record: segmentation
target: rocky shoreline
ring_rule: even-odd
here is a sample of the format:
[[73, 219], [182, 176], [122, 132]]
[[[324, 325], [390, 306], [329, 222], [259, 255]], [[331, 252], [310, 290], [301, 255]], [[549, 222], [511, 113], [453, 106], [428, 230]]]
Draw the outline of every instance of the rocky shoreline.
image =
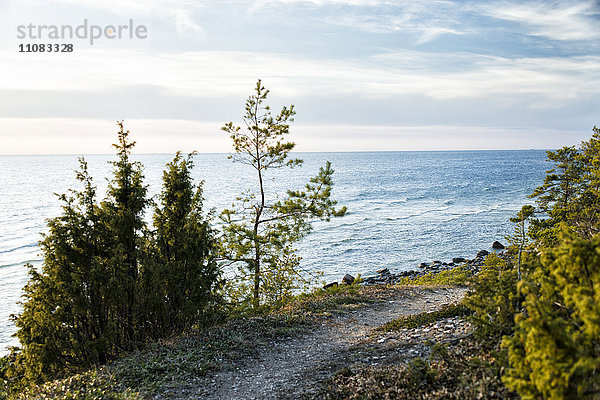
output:
[[[361, 284], [367, 286], [371, 285], [390, 284], [395, 284], [400, 283], [407, 278], [417, 278], [429, 274], [435, 274], [452, 269], [456, 267], [463, 267], [474, 275], [478, 273], [483, 265], [486, 256], [491, 253], [489, 250], [481, 250], [471, 259], [460, 257], [455, 257], [449, 262], [444, 262], [436, 260], [429, 263], [425, 262], [420, 263], [416, 269], [394, 273], [387, 268], [375, 271], [377, 275], [362, 278]], [[503, 254], [505, 246], [496, 240], [492, 245], [492, 253]], [[342, 279], [341, 284], [353, 284], [356, 278], [350, 274], [346, 274]], [[325, 285], [324, 288], [338, 286], [339, 282], [332, 282]]]

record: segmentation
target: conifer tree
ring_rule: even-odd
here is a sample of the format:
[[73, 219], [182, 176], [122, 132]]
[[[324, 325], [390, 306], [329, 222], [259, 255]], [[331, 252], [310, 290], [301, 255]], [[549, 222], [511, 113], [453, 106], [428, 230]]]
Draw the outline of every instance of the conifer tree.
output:
[[204, 317], [210, 306], [216, 300], [215, 293], [218, 284], [219, 272], [215, 257], [216, 245], [213, 231], [203, 213], [202, 182], [195, 188], [191, 174], [193, 166], [193, 153], [185, 158], [178, 152], [172, 162], [167, 164], [167, 169], [163, 174], [163, 189], [159, 196], [159, 204], [155, 207], [153, 219], [155, 231], [153, 238], [155, 274], [154, 284], [159, 286], [152, 289], [161, 296], [161, 308], [157, 320], [162, 329], [171, 332], [180, 330]]
[[186, 160], [178, 153], [164, 174], [160, 203], [155, 209], [154, 222], [157, 229], [151, 234], [143, 219], [144, 210], [148, 205], [141, 164], [130, 159], [130, 153], [135, 143], [129, 140], [129, 131], [119, 122], [118, 142], [114, 145], [119, 159], [111, 163], [114, 167], [106, 199], [98, 205], [95, 189], [85, 161], [82, 157], [77, 177], [83, 188], [60, 196], [63, 203], [62, 214], [48, 221], [49, 230], [41, 243], [44, 260], [40, 270], [29, 265], [30, 280], [24, 289], [23, 313], [15, 317], [21, 348], [15, 348], [0, 366], [0, 382], [12, 382], [8, 390], [14, 392], [25, 386], [46, 381], [112, 359], [152, 338], [171, 335], [202, 319], [213, 302], [215, 289], [218, 283], [218, 271], [214, 256], [215, 246], [214, 234], [202, 212], [202, 197], [201, 184], [196, 189], [190, 174], [193, 163], [190, 155]]
[[61, 215], [48, 221], [49, 230], [40, 245], [45, 257], [41, 272], [29, 265], [30, 282], [24, 288], [23, 312], [15, 320], [18, 330], [16, 334], [21, 344], [19, 357], [23, 376], [28, 381], [39, 382], [56, 377], [58, 373], [84, 365], [106, 361], [108, 355], [114, 352], [115, 330], [110, 321], [107, 287], [109, 276], [105, 262], [111, 257], [108, 245], [110, 234], [106, 226], [104, 216], [96, 201], [96, 191], [84, 160], [80, 158], [80, 169], [76, 176], [84, 187], [82, 191], [71, 191], [71, 195], [60, 195], [64, 211]]
[[505, 339], [511, 366], [505, 379], [509, 387], [517, 391], [523, 398], [566, 399], [594, 399], [600, 397], [600, 236], [589, 239], [578, 238], [563, 224], [558, 238], [560, 244], [556, 247], [543, 250], [543, 255], [530, 275], [531, 281], [522, 283], [522, 291], [526, 294], [525, 312], [518, 315], [515, 334]]
[[[517, 286], [521, 305], [516, 313], [514, 334], [505, 336], [503, 345], [508, 349], [510, 366], [504, 379], [508, 386], [519, 393], [525, 399], [594, 399], [600, 397], [600, 285], [600, 161], [600, 130], [594, 126], [593, 136], [578, 147], [567, 147], [548, 153], [549, 160], [555, 163], [555, 167], [549, 170], [542, 186], [538, 187], [532, 196], [537, 199], [538, 210], [545, 218], [533, 219], [529, 233], [533, 240], [527, 252], [523, 253], [523, 273]], [[525, 220], [533, 214], [533, 208], [526, 206], [513, 221], [519, 224], [515, 233], [523, 245], [524, 239]]]
[[310, 231], [312, 218], [328, 220], [345, 214], [347, 208], [335, 209], [336, 201], [331, 199], [332, 179], [333, 170], [329, 162], [321, 168], [318, 175], [310, 180], [303, 190], [294, 191], [288, 190], [284, 200], [269, 202], [264, 182], [269, 171], [287, 167], [291, 168], [302, 164], [302, 160], [289, 157], [290, 151], [295, 147], [295, 143], [285, 140], [295, 113], [293, 106], [285, 107], [275, 116], [265, 102], [269, 92], [258, 79], [254, 93], [246, 101], [243, 127], [228, 123], [222, 128], [232, 139], [235, 152], [231, 158], [252, 168], [256, 178], [255, 189], [240, 195], [233, 207], [224, 211], [221, 215], [224, 226], [222, 249], [226, 258], [241, 265], [240, 272], [241, 284], [237, 286], [236, 296], [251, 301], [254, 308], [258, 307], [260, 302], [276, 300], [292, 290], [299, 275], [299, 258], [294, 253], [293, 244]]
[[107, 216], [107, 224], [113, 238], [111, 246], [112, 257], [110, 261], [111, 278], [109, 283], [111, 311], [119, 334], [118, 345], [127, 351], [136, 347], [136, 327], [139, 322], [135, 317], [140, 313], [137, 309], [139, 288], [138, 274], [140, 269], [140, 250], [143, 243], [142, 233], [146, 226], [143, 218], [143, 214], [150, 201], [146, 198], [147, 188], [143, 183], [142, 164], [130, 159], [131, 150], [136, 144], [129, 140], [129, 131], [124, 129], [123, 121], [119, 121], [118, 142], [112, 145], [117, 151], [118, 160], [110, 163], [114, 166], [113, 179], [109, 182], [108, 195], [107, 199], [102, 203], [102, 207]]
[[573, 228], [580, 237], [590, 238], [600, 231], [600, 177], [600, 128], [594, 127], [592, 137], [587, 141], [583, 142], [579, 148], [572, 146], [548, 152], [548, 158], [555, 166], [548, 171], [542, 185], [538, 187], [530, 197], [535, 198], [539, 209], [546, 217], [539, 219], [532, 219], [532, 228], [529, 233], [534, 239], [545, 245], [551, 246], [557, 244], [558, 227], [560, 223], [565, 223]]

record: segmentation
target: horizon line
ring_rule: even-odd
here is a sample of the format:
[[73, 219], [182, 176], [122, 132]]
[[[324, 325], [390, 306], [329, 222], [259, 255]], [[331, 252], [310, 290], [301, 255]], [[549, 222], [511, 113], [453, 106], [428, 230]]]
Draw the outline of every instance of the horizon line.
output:
[[[508, 149], [446, 149], [424, 150], [347, 150], [325, 151], [293, 151], [289, 154], [320, 154], [343, 153], [407, 153], [411, 152], [415, 153], [440, 152], [483, 152], [506, 151], [553, 151], [558, 149], [552, 148], [519, 148], [515, 149], [512, 148]], [[89, 156], [114, 155], [114, 153], [15, 153], [13, 154], [0, 154], [0, 157], [21, 156]], [[142, 153], [131, 153], [132, 156], [139, 155], [167, 155], [176, 154], [176, 152], [144, 152]], [[232, 152], [195, 152], [199, 155], [216, 155], [220, 154], [225, 155], [236, 154]], [[193, 152], [181, 151], [182, 154], [189, 154]]]

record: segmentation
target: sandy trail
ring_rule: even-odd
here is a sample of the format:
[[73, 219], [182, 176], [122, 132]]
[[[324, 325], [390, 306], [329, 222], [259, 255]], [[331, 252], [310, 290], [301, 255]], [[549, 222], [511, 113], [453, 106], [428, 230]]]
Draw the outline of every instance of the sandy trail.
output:
[[294, 399], [310, 393], [318, 387], [319, 382], [329, 377], [341, 365], [348, 361], [344, 359], [347, 350], [361, 341], [370, 337], [374, 329], [388, 321], [403, 316], [412, 315], [436, 309], [444, 304], [458, 302], [467, 291], [462, 288], [408, 288], [396, 292], [384, 301], [375, 303], [328, 318], [309, 332], [293, 338], [283, 338], [260, 347], [254, 356], [239, 360], [231, 369], [209, 372], [207, 376], [191, 385], [161, 398], [178, 399], [200, 398], [214, 400], [237, 399]]

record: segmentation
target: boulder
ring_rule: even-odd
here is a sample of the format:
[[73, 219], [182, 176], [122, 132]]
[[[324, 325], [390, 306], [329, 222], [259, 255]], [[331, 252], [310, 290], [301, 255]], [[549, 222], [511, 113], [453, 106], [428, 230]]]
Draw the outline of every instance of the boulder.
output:
[[492, 245], [492, 249], [496, 249], [498, 250], [505, 249], [505, 246], [499, 242], [498, 241], [494, 241]]
[[462, 263], [466, 261], [466, 259], [462, 257], [456, 257], [452, 259], [452, 262], [455, 263]]
[[329, 288], [338, 286], [338, 282], [331, 282], [333, 283], [329, 283], [323, 286], [323, 289], [327, 289]]
[[[376, 272], [381, 275], [385, 275], [390, 273], [389, 269], [388, 268], [384, 268], [384, 269], [377, 270]], [[349, 276], [348, 274], [345, 276]]]
[[428, 267], [429, 264], [428, 264], [424, 262], [423, 262], [422, 263], [421, 262], [419, 266], [420, 268], [424, 268]]
[[482, 250], [477, 253], [476, 258], [483, 258], [489, 254], [490, 253], [486, 250]]
[[350, 285], [353, 283], [354, 283], [355, 278], [351, 275], [349, 274], [347, 274], [343, 277], [342, 282], [343, 284]]

